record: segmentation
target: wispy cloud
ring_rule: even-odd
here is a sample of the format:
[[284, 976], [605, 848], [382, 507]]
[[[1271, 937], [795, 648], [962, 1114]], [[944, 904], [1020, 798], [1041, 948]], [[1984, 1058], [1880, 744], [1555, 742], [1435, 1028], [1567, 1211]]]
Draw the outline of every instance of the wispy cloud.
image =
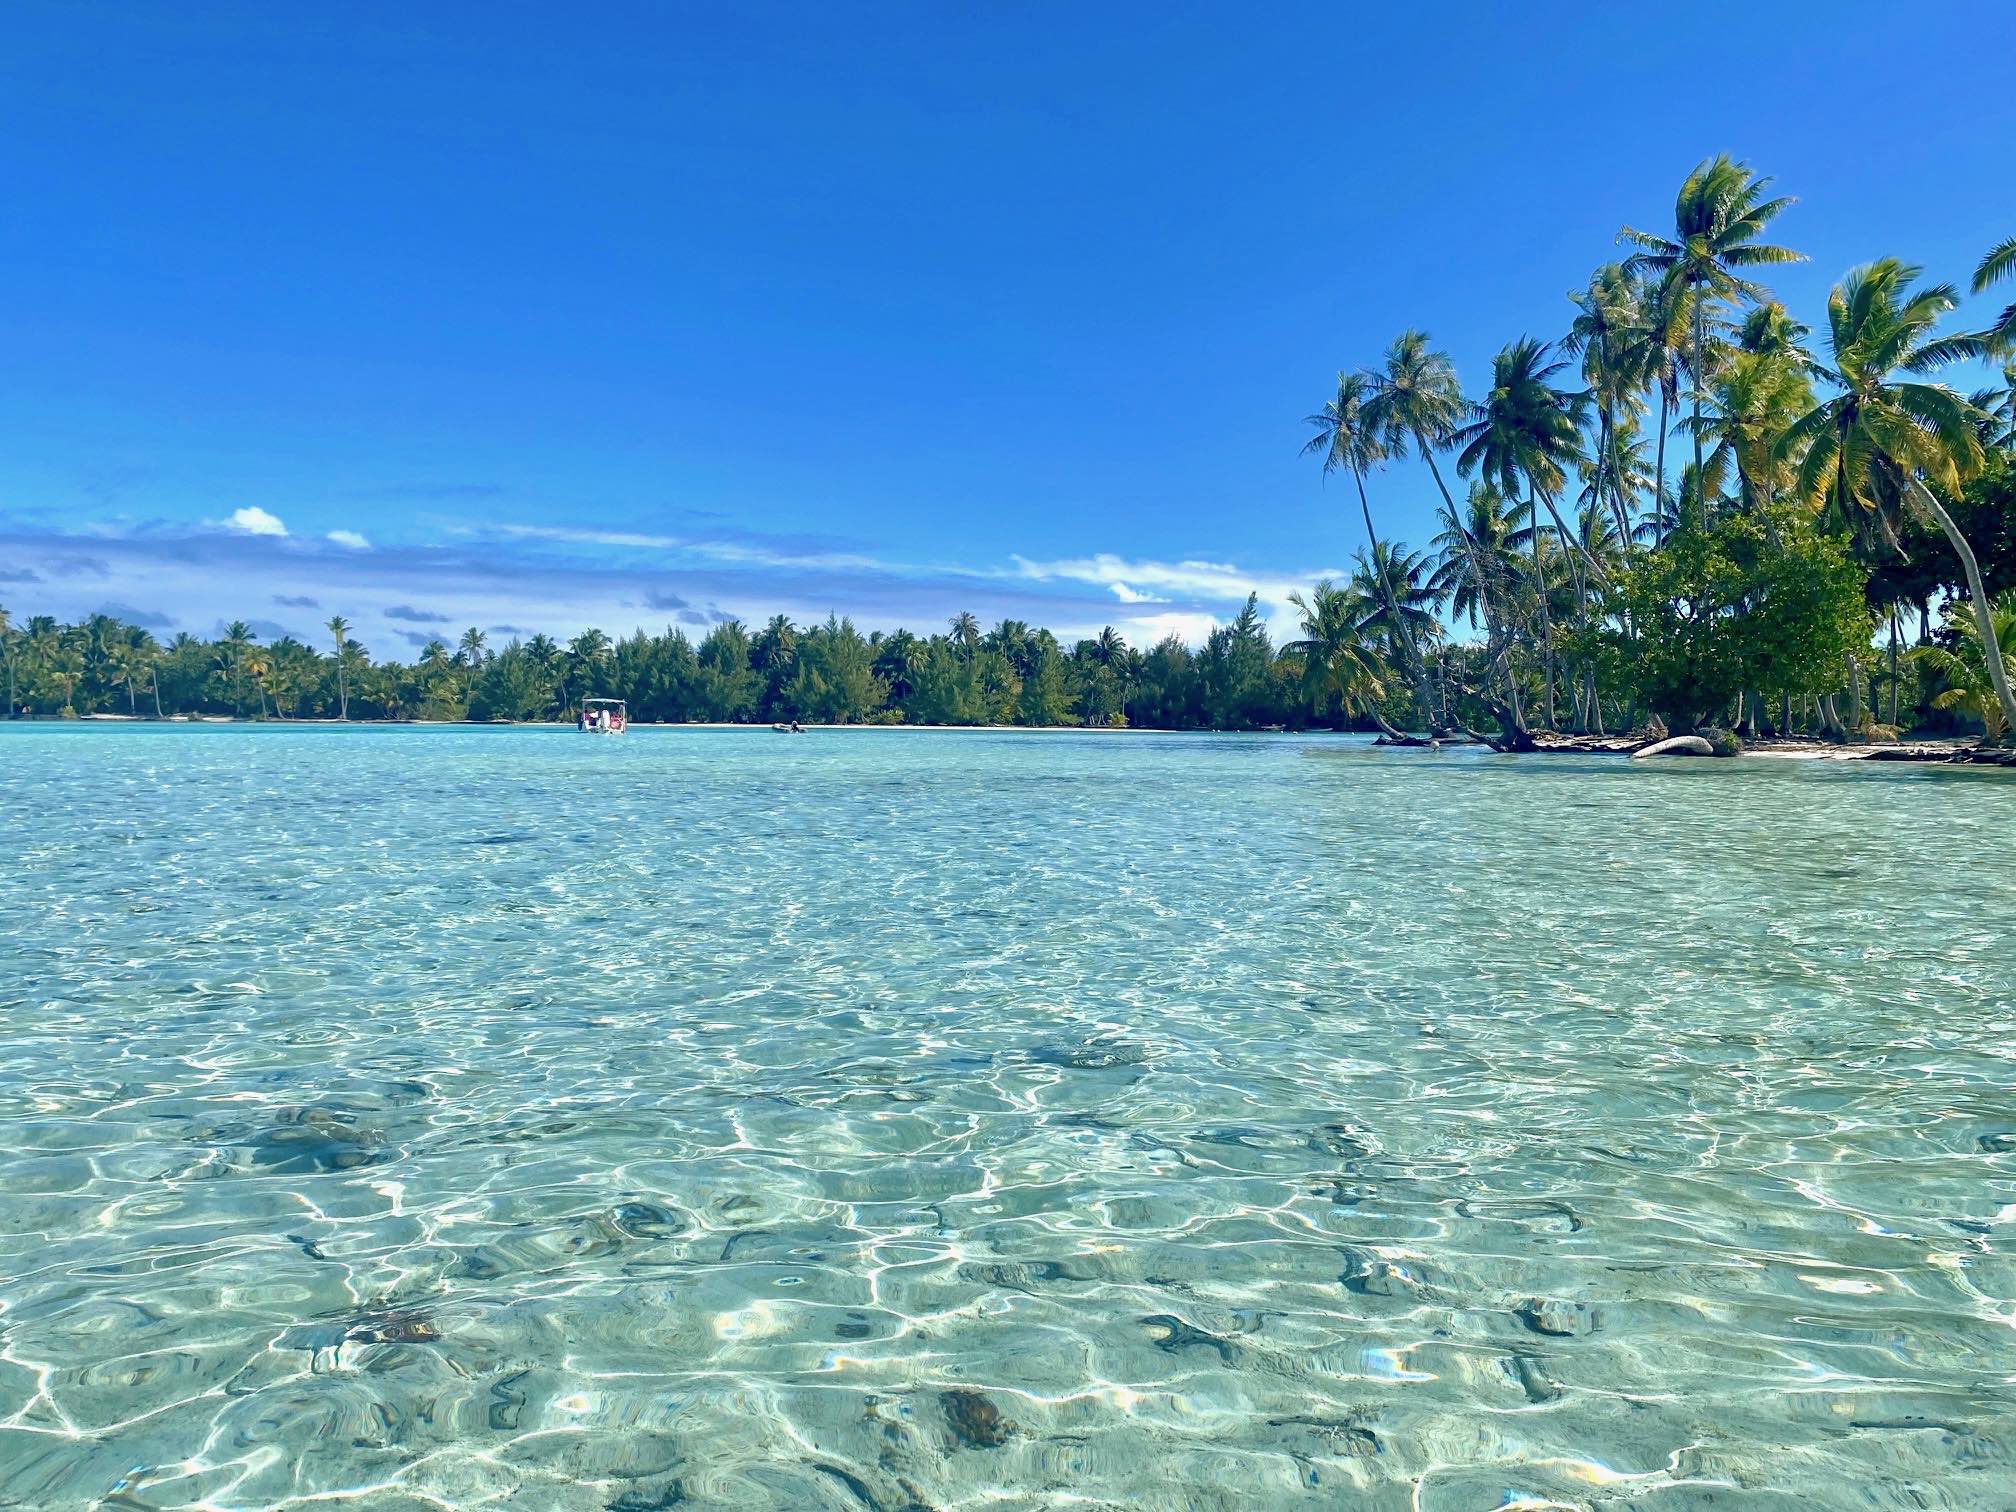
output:
[[24, 568], [22, 569], [0, 569], [0, 583], [30, 584], [44, 582], [42, 575], [33, 569]]
[[717, 533], [692, 536], [623, 530], [519, 524], [497, 526], [497, 532], [507, 538], [605, 547], [617, 549], [673, 552], [725, 564], [809, 570], [899, 573], [959, 571], [955, 569], [913, 566], [856, 551], [827, 549], [811, 544], [796, 546], [782, 543], [776, 538], [733, 539]]
[[1168, 602], [1167, 598], [1138, 591], [1124, 582], [1114, 581], [1107, 585], [1121, 603], [1132, 605], [1162, 603]]
[[371, 550], [371, 543], [365, 536], [358, 532], [346, 529], [337, 529], [328, 532], [326, 539], [332, 543], [353, 550]]
[[450, 623], [450, 617], [441, 613], [417, 608], [409, 604], [399, 603], [383, 609], [384, 618], [420, 624], [443, 624]]
[[317, 609], [321, 607], [319, 600], [313, 596], [277, 594], [273, 596], [273, 602], [278, 606], [294, 608]]

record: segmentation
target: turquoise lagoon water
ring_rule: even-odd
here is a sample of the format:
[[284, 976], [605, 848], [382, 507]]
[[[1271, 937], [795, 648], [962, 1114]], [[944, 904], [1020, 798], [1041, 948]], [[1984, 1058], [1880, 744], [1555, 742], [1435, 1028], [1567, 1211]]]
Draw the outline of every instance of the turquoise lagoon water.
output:
[[2016, 784], [1997, 774], [1759, 761], [1701, 764], [1381, 753], [1342, 739], [646, 730], [616, 742], [545, 730], [57, 728], [0, 729], [0, 1504], [40, 1508], [1239, 1508], [2010, 1508], [2016, 1492]]

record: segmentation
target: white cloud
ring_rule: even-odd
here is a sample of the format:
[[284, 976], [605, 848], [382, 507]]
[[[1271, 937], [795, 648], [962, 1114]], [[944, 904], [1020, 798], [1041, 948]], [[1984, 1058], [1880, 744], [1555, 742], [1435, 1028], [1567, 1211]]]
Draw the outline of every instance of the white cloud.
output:
[[1169, 563], [1151, 560], [1131, 561], [1103, 552], [1092, 557], [1039, 561], [1017, 556], [1012, 558], [1023, 576], [1039, 581], [1067, 580], [1097, 585], [1114, 592], [1124, 602], [1164, 602], [1168, 599], [1148, 596], [1148, 590], [1217, 602], [1242, 602], [1250, 594], [1257, 594], [1264, 604], [1285, 605], [1290, 593], [1303, 590], [1319, 579], [1345, 576], [1337, 568], [1313, 570], [1286, 576], [1249, 572], [1231, 564], [1192, 560]]
[[1123, 582], [1115, 581], [1108, 585], [1121, 603], [1130, 604], [1167, 603], [1167, 598], [1141, 592]]
[[225, 522], [229, 528], [253, 535], [284, 537], [289, 533], [280, 519], [262, 508], [253, 506], [236, 509]]
[[1125, 621], [1130, 642], [1143, 650], [1172, 635], [1193, 647], [1205, 640], [1219, 623], [1212, 615], [1201, 613], [1167, 612], [1154, 615], [1131, 618]]
[[345, 529], [338, 529], [328, 532], [327, 539], [335, 544], [356, 550], [369, 550], [371, 544], [366, 537], [357, 532]]
[[[1298, 634], [1299, 613], [1288, 599], [1325, 577], [1336, 581], [1347, 575], [1333, 568], [1284, 575], [1250, 572], [1230, 563], [1186, 559], [1174, 563], [1152, 560], [1131, 561], [1107, 552], [1087, 557], [1040, 561], [1017, 556], [1011, 558], [1022, 576], [1038, 581], [1066, 581], [1100, 585], [1126, 604], [1182, 602], [1241, 606], [1249, 595], [1257, 595], [1264, 620], [1277, 643]], [[1201, 640], [1218, 623], [1231, 618], [1231, 612], [1218, 616], [1192, 609], [1130, 618], [1137, 640], [1174, 634], [1191, 644]]]

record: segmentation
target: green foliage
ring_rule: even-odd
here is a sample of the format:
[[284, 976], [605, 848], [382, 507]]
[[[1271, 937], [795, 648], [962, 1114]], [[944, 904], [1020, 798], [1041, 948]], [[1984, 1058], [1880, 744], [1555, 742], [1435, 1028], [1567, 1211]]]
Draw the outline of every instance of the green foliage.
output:
[[1831, 688], [1849, 655], [1868, 650], [1873, 627], [1865, 599], [1866, 575], [1839, 540], [1820, 533], [1794, 511], [1781, 509], [1768, 518], [1758, 514], [1728, 515], [1711, 522], [1686, 524], [1669, 535], [1659, 550], [1637, 554], [1610, 594], [1610, 607], [1635, 634], [1612, 631], [1606, 637], [1639, 698], [1677, 732], [1696, 729], [1734, 703], [1739, 693], [1802, 694], [1816, 687]]
[[[1992, 743], [2005, 739], [2011, 731], [1988, 674], [1986, 650], [1977, 616], [1957, 605], [1949, 606], [1944, 633], [1939, 642], [1914, 649], [1911, 659], [1938, 681], [1939, 691], [1930, 699], [1934, 708], [1960, 711], [1983, 723], [1985, 738]], [[1995, 637], [1995, 650], [2009, 678], [2016, 681], [2016, 591], [2005, 591], [1994, 601], [1990, 618]]]

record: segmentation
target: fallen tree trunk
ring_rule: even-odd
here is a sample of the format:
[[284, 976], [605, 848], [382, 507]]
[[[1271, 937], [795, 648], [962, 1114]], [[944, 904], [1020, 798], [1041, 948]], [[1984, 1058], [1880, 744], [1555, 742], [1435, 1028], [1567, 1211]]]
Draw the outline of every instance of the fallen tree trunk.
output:
[[1681, 735], [1641, 747], [1631, 753], [1631, 759], [1635, 760], [1661, 756], [1715, 756], [1715, 748], [1708, 739], [1695, 735]]

